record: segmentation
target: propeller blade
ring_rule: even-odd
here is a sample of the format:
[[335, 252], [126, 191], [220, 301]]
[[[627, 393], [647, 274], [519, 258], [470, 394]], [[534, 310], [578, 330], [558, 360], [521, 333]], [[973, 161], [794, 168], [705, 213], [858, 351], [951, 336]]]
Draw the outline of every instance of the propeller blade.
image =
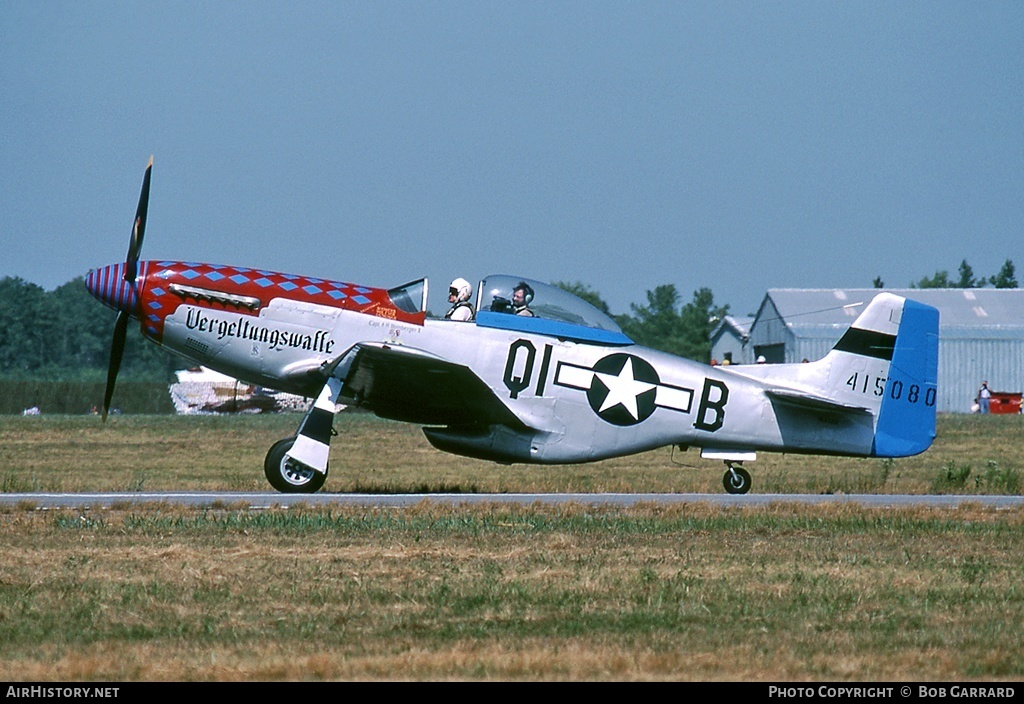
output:
[[118, 314], [115, 326], [111, 349], [107, 380], [102, 412], [102, 421], [106, 420], [124, 350], [128, 325], [130, 317], [127, 312], [121, 310]]
[[137, 264], [144, 236], [147, 216], [153, 158], [151, 155], [147, 166], [132, 231], [130, 243], [126, 258], [124, 278], [125, 282], [133, 282], [137, 275]]

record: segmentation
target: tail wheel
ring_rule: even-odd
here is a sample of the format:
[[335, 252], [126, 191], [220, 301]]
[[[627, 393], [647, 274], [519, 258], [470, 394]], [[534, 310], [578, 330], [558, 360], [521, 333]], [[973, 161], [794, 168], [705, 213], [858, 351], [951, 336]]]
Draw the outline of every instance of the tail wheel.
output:
[[750, 474], [744, 468], [737, 466], [730, 465], [723, 477], [723, 484], [726, 491], [731, 494], [745, 494], [750, 490], [752, 482]]
[[314, 493], [322, 487], [327, 477], [327, 472], [321, 473], [310, 467], [296, 461], [285, 454], [293, 447], [296, 437], [290, 437], [278, 441], [272, 445], [266, 456], [264, 466], [265, 476], [274, 489], [282, 493]]

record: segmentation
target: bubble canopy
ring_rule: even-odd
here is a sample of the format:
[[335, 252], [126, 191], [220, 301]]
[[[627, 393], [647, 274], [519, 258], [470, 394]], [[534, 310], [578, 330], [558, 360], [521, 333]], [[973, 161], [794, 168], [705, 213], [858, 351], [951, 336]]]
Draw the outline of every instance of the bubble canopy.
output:
[[[633, 344], [610, 316], [573, 294], [556, 286], [521, 277], [506, 275], [491, 275], [484, 279], [478, 286], [476, 324], [480, 326], [547, 335], [578, 341], [612, 345], [626, 345]], [[529, 302], [529, 309], [534, 313], [533, 317], [517, 315], [512, 305], [514, 290], [525, 284], [533, 295]]]

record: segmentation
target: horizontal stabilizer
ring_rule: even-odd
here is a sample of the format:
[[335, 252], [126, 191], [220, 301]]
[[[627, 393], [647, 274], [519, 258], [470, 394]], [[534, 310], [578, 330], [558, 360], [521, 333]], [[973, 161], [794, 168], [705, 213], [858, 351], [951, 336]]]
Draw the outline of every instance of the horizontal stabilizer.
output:
[[852, 414], [871, 414], [871, 410], [864, 407], [845, 404], [826, 398], [791, 389], [781, 388], [775, 388], [764, 391], [773, 401], [810, 411]]

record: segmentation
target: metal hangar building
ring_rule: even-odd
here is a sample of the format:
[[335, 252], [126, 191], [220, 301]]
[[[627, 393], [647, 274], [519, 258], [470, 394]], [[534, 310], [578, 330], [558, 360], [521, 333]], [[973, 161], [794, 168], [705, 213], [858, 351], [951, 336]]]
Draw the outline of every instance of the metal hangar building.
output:
[[987, 381], [992, 391], [1019, 393], [1024, 389], [1024, 289], [772, 289], [767, 292], [750, 326], [745, 361], [763, 355], [769, 363], [795, 363], [824, 357], [870, 300], [881, 291], [888, 291], [938, 308], [940, 319], [937, 411], [952, 413], [969, 413], [982, 381]]

